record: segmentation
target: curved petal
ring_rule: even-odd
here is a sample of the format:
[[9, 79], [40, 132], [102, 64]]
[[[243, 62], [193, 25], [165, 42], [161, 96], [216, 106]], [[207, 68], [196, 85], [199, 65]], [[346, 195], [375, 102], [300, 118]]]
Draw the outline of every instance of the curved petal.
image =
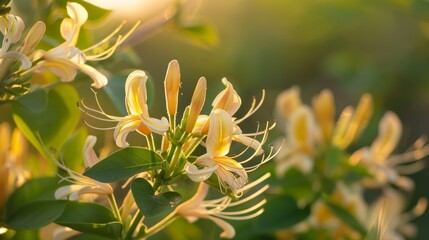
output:
[[124, 148], [129, 146], [128, 142], [126, 142], [126, 138], [129, 133], [137, 129], [141, 123], [141, 122], [140, 118], [136, 118], [135, 116], [130, 116], [132, 117], [125, 118], [119, 122], [114, 132], [114, 138], [118, 147]]
[[210, 125], [207, 138], [206, 145], [208, 155], [212, 158], [219, 156], [225, 156], [229, 151], [232, 139], [233, 125], [233, 121], [230, 115], [226, 111], [219, 109], [215, 109], [217, 110], [213, 111], [210, 117]]
[[225, 187], [229, 187], [234, 194], [240, 189], [248, 182], [248, 178], [247, 173], [241, 164], [233, 159], [226, 157], [218, 157], [214, 159], [214, 160], [219, 167], [215, 172], [219, 178], [220, 184]]
[[75, 2], [68, 2], [67, 5], [67, 12], [70, 17], [71, 18], [80, 26], [84, 24], [87, 21], [88, 17], [88, 13], [86, 9], [81, 5]]
[[164, 117], [163, 117], [160, 119], [158, 119], [147, 117], [142, 114], [140, 117], [142, 123], [151, 130], [156, 133], [161, 134], [165, 133], [169, 128], [169, 124], [168, 120]]
[[94, 165], [99, 162], [99, 159], [96, 154], [93, 148], [96, 143], [98, 137], [90, 135], [88, 136], [87, 136], [83, 149], [83, 154], [85, 167], [88, 168], [92, 167]]
[[198, 136], [206, 135], [207, 133], [208, 127], [205, 127], [206, 125], [209, 121], [209, 116], [207, 115], [199, 115], [193, 128], [192, 133], [193, 135]]
[[212, 167], [206, 167], [202, 169], [199, 169], [194, 165], [190, 163], [187, 163], [186, 167], [185, 165], [185, 170], [188, 176], [192, 181], [197, 182], [202, 182], [208, 179], [218, 167], [214, 162]]
[[126, 81], [125, 88], [125, 92], [126, 94], [125, 99], [127, 110], [129, 114], [137, 115], [142, 114], [148, 117], [147, 102], [146, 83], [148, 78], [146, 74], [140, 70], [136, 70], [129, 74]]
[[107, 85], [108, 81], [107, 77], [100, 72], [96, 69], [86, 64], [80, 64], [76, 63], [76, 65], [80, 70], [91, 78], [91, 79], [95, 82], [91, 84], [91, 86], [96, 88], [100, 88], [106, 85]]
[[400, 139], [402, 131], [402, 127], [401, 122], [395, 113], [391, 112], [387, 112], [383, 117], [380, 122], [379, 127], [379, 132], [378, 136], [373, 143], [371, 147], [371, 152], [376, 155], [384, 159], [388, 157], [392, 152], [397, 145]]
[[39, 71], [42, 69], [46, 70], [53, 73], [54, 74], [59, 77], [61, 81], [66, 82], [68, 82], [73, 81], [77, 73], [77, 70], [74, 64], [73, 64], [67, 59], [54, 59], [52, 60], [48, 60], [38, 63], [37, 70]]
[[178, 214], [184, 217], [188, 217], [190, 214], [194, 215], [195, 211], [201, 208], [202, 204], [208, 193], [209, 187], [210, 186], [206, 184], [202, 182], [201, 182], [196, 192], [192, 198], [181, 204], [176, 208]]
[[55, 192], [55, 198], [58, 199], [67, 199], [70, 194], [74, 192], [78, 191], [84, 187], [86, 186], [73, 184], [72, 185], [68, 185], [59, 187]]
[[40, 21], [37, 21], [32, 27], [27, 34], [25, 38], [22, 46], [20, 51], [25, 55], [30, 55], [34, 50], [37, 44], [39, 43], [43, 36], [46, 30], [46, 26], [44, 22]]
[[60, 32], [62, 37], [67, 41], [73, 38], [73, 36], [76, 24], [75, 23], [73, 19], [69, 18], [65, 18], [61, 23], [60, 28]]
[[10, 58], [18, 60], [21, 62], [20, 70], [26, 70], [30, 68], [32, 64], [30, 60], [23, 54], [19, 52], [10, 51], [0, 56], [0, 58]]
[[317, 138], [318, 130], [317, 125], [316, 125], [312, 111], [306, 106], [301, 106], [295, 111], [293, 113], [290, 118], [290, 123], [288, 126], [289, 139], [292, 144], [297, 147], [301, 150], [306, 151], [312, 149], [315, 142]]
[[215, 109], [222, 109], [232, 116], [234, 115], [241, 105], [241, 99], [240, 97], [235, 90], [230, 82], [225, 78], [221, 79], [226, 88], [226, 89], [219, 93], [214, 100], [212, 104], [214, 110]]
[[300, 95], [300, 88], [296, 86], [294, 86], [279, 94], [276, 101], [276, 108], [278, 113], [284, 118], [288, 121], [291, 115], [298, 107], [302, 105]]
[[319, 95], [314, 97], [312, 101], [312, 107], [314, 111], [317, 120], [320, 126], [324, 138], [327, 142], [331, 138], [333, 127], [334, 126], [335, 108], [334, 98], [332, 93], [329, 89], [324, 89]]
[[222, 238], [226, 238], [230, 239], [234, 237], [235, 235], [235, 230], [233, 226], [227, 222], [219, 218], [209, 216], [208, 219], [210, 219], [212, 221], [224, 231], [220, 234], [221, 239]]

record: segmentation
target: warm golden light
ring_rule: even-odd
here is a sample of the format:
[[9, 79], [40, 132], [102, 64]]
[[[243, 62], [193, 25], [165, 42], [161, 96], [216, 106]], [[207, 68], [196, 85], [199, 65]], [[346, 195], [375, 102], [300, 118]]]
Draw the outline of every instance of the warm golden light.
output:
[[121, 16], [125, 15], [129, 18], [145, 16], [152, 15], [155, 13], [159, 13], [166, 9], [174, 1], [170, 0], [84, 0], [87, 2], [99, 7], [110, 10], [114, 11], [114, 13]]

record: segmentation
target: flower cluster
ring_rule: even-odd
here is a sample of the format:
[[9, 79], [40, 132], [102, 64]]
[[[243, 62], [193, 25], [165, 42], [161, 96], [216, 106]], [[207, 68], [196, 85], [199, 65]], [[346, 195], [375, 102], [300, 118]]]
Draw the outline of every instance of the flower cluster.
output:
[[[215, 97], [212, 103], [212, 109], [207, 115], [201, 114], [206, 96], [206, 80], [203, 76], [198, 81], [190, 103], [185, 109], [179, 124], [178, 121], [178, 97], [180, 89], [180, 69], [178, 61], [174, 60], [169, 63], [165, 79], [165, 93], [167, 116], [159, 119], [150, 116], [147, 101], [147, 90], [146, 85], [148, 77], [143, 71], [137, 70], [129, 74], [125, 84], [125, 102], [128, 115], [124, 116], [114, 116], [105, 112], [102, 107], [97, 95], [95, 96], [98, 109], [89, 107], [83, 100], [79, 105], [86, 118], [87, 125], [95, 129], [104, 130], [114, 130], [113, 136], [117, 146], [121, 148], [118, 152], [133, 148], [127, 141], [128, 135], [132, 132], [138, 132], [146, 141], [146, 149], [160, 155], [164, 167], [159, 170], [143, 172], [132, 174], [127, 182], [139, 181], [143, 179], [148, 182], [156, 194], [162, 195], [166, 188], [173, 191], [180, 183], [180, 179], [185, 175], [194, 182], [201, 182], [198, 190], [194, 197], [176, 208], [171, 215], [156, 225], [149, 227], [146, 233], [151, 234], [169, 224], [171, 219], [176, 216], [182, 216], [188, 219], [208, 218], [225, 230], [220, 236], [230, 238], [234, 236], [234, 229], [218, 217], [239, 220], [254, 217], [262, 213], [261, 207], [266, 201], [260, 202], [251, 208], [238, 212], [220, 213], [229, 206], [235, 206], [248, 201], [265, 191], [267, 187], [263, 188], [255, 194], [233, 203], [231, 198], [238, 198], [247, 190], [266, 178], [248, 185], [248, 173], [253, 171], [276, 155], [271, 148], [266, 155], [262, 147], [266, 141], [269, 130], [275, 126], [267, 123], [264, 129], [251, 133], [244, 133], [238, 125], [261, 107], [264, 96], [264, 91], [259, 104], [254, 100], [246, 114], [240, 118], [234, 117], [241, 105], [241, 99], [231, 83], [225, 77], [222, 81], [226, 88]], [[112, 191], [106, 184], [90, 178], [94, 170], [110, 161], [108, 156], [106, 160], [101, 160], [99, 165], [90, 166], [87, 172], [89, 177], [67, 170], [73, 184], [60, 188], [57, 192], [57, 197], [69, 195], [74, 199], [85, 193], [89, 193], [101, 195], [111, 195]], [[208, 183], [229, 196], [217, 200], [209, 201], [212, 210], [207, 210], [203, 200], [207, 194], [208, 188]], [[91, 148], [94, 144], [88, 144], [84, 151], [86, 161], [98, 162], [97, 158]], [[130, 212], [136, 212], [136, 205], [128, 194], [127, 206], [121, 209]], [[238, 154], [231, 154], [233, 142], [241, 143], [237, 147]], [[110, 127], [96, 127], [97, 122], [115, 124]], [[201, 145], [206, 153], [199, 155], [194, 155], [197, 151]], [[154, 134], [161, 135], [162, 142], [156, 143]], [[252, 162], [256, 157], [260, 159], [257, 163]], [[239, 157], [243, 155], [247, 155], [243, 160]], [[60, 163], [61, 168], [67, 169]], [[133, 193], [134, 199], [138, 197]], [[122, 211], [119, 215], [124, 215]]]
[[[421, 169], [423, 165], [419, 160], [429, 154], [429, 146], [424, 143], [423, 139], [419, 139], [410, 151], [396, 155], [392, 154], [400, 139], [402, 128], [399, 118], [392, 112], [385, 113], [380, 122], [378, 135], [370, 147], [364, 147], [355, 151], [349, 151], [350, 146], [364, 131], [371, 117], [373, 105], [370, 95], [366, 94], [362, 96], [356, 108], [349, 106], [342, 111], [335, 123], [335, 103], [331, 91], [325, 90], [313, 98], [311, 107], [302, 103], [299, 88], [295, 86], [281, 93], [277, 99], [277, 111], [286, 136], [286, 143], [276, 157], [277, 164], [276, 168], [278, 177], [289, 181], [294, 180], [290, 173], [297, 171], [312, 182], [307, 187], [312, 191], [324, 194], [322, 198], [315, 195], [309, 198], [295, 195], [299, 203], [311, 205], [311, 213], [306, 222], [302, 222], [295, 230], [301, 234], [310, 229], [325, 230], [331, 238], [361, 239], [372, 226], [367, 221], [376, 207], [380, 210], [380, 205], [375, 202], [366, 202], [363, 195], [366, 189], [377, 188], [381, 189], [381, 194], [373, 198], [386, 199], [393, 195], [397, 198], [403, 198], [401, 191], [412, 191], [414, 186], [412, 180], [402, 174], [412, 174]], [[394, 215], [402, 214], [404, 204], [398, 204], [384, 211], [388, 214], [397, 211]], [[389, 229], [387, 235], [399, 235], [399, 225], [392, 226], [389, 222], [386, 226], [381, 226]], [[353, 223], [344, 219], [344, 214], [351, 216], [355, 219]], [[423, 203], [419, 207], [418, 216], [425, 207]], [[398, 187], [400, 190], [393, 190], [393, 186]]]

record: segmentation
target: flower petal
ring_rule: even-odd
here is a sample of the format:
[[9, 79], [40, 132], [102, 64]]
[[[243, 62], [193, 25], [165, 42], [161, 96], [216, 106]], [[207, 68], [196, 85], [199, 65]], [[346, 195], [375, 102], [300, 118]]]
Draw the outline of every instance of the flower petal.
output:
[[87, 136], [83, 149], [84, 163], [86, 168], [89, 168], [99, 162], [99, 159], [96, 154], [93, 148], [96, 143], [98, 137], [90, 135], [88, 136]]
[[135, 116], [129, 116], [131, 117], [127, 117], [120, 121], [115, 129], [114, 134], [114, 138], [118, 147], [124, 148], [129, 146], [128, 142], [126, 142], [126, 138], [129, 133], [135, 130], [140, 126], [141, 122], [140, 118], [139, 118]]
[[371, 152], [377, 156], [381, 158], [386, 159], [392, 152], [397, 145], [400, 139], [402, 131], [402, 127], [401, 122], [396, 114], [392, 112], [387, 112], [380, 121], [379, 126], [379, 132], [378, 136], [375, 140], [371, 146]]
[[212, 174], [218, 167], [213, 161], [213, 165], [210, 167], [206, 167], [202, 169], [199, 169], [194, 165], [190, 163], [187, 163], [186, 167], [185, 165], [185, 170], [188, 176], [192, 181], [197, 182], [202, 182], [208, 179]]
[[137, 70], [130, 73], [126, 81], [125, 90], [126, 95], [125, 100], [128, 113], [138, 115], [143, 114], [144, 116], [148, 116], [147, 103], [147, 96], [146, 89], [147, 75], [142, 70]]
[[219, 156], [225, 156], [229, 151], [232, 139], [233, 125], [233, 121], [230, 115], [226, 111], [219, 109], [215, 109], [217, 110], [213, 111], [210, 117], [210, 125], [207, 138], [206, 145], [208, 155], [212, 158]]
[[165, 133], [169, 128], [169, 124], [168, 120], [164, 117], [163, 117], [160, 119], [158, 119], [147, 117], [142, 114], [141, 116], [140, 114], [140, 118], [142, 122], [142, 123], [152, 131], [156, 133], [161, 134]]
[[177, 111], [178, 100], [178, 96], [180, 84], [180, 68], [179, 64], [177, 60], [173, 60], [169, 63], [164, 83], [165, 85], [165, 95], [167, 106], [168, 114], [171, 115], [175, 115]]
[[234, 115], [241, 105], [241, 99], [237, 92], [235, 90], [230, 82], [225, 78], [221, 79], [226, 88], [226, 89], [219, 93], [214, 100], [212, 104], [214, 110], [215, 109], [222, 109], [232, 116]]

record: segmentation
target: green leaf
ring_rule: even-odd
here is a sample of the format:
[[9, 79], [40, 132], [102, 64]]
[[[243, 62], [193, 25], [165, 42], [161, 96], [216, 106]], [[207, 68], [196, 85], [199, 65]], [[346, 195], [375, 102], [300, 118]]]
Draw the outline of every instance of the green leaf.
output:
[[7, 205], [7, 213], [8, 217], [12, 217], [13, 214], [19, 209], [30, 203], [41, 201], [55, 200], [54, 194], [58, 186], [58, 178], [54, 177], [45, 177], [43, 178], [37, 178], [31, 179], [26, 182], [19, 188], [14, 191], [12, 195], [8, 198]]
[[63, 213], [55, 222], [56, 223], [63, 226], [69, 227], [78, 231], [102, 236], [114, 238], [118, 238], [121, 234], [122, 228], [122, 224], [116, 219], [111, 211], [105, 207], [98, 204], [92, 203], [77, 202], [73, 201], [68, 201]]
[[73, 132], [80, 119], [80, 112], [76, 106], [79, 97], [75, 89], [69, 85], [63, 84], [57, 86], [46, 92], [43, 90], [36, 90], [23, 96], [12, 104], [13, 114], [13, 119], [18, 127], [32, 144], [35, 146], [38, 151], [45, 155], [46, 158], [50, 159], [50, 155], [47, 149], [42, 145], [44, 144], [48, 149], [51, 148], [59, 150]]
[[324, 199], [324, 200], [329, 209], [339, 218], [351, 227], [358, 231], [363, 235], [365, 235], [367, 231], [365, 227], [346, 209], [333, 202], [327, 198]]
[[139, 147], [130, 147], [116, 151], [86, 171], [84, 175], [94, 179], [98, 181], [107, 183], [129, 178], [136, 174], [150, 170], [159, 169], [163, 169], [163, 160], [161, 156], [155, 152], [145, 148]]
[[326, 166], [325, 170], [327, 175], [329, 176], [333, 174], [334, 172], [338, 170], [341, 164], [342, 157], [343, 155], [343, 151], [337, 147], [333, 146], [332, 146], [327, 149], [325, 157], [325, 161]]
[[302, 208], [298, 206], [293, 198], [285, 195], [278, 195], [268, 199], [266, 204], [264, 213], [259, 216], [255, 221], [255, 227], [257, 232], [262, 233], [272, 232], [277, 230], [289, 228], [302, 221], [306, 219], [310, 214], [310, 206], [306, 206]]
[[175, 207], [182, 199], [181, 195], [176, 192], [166, 192], [159, 195], [155, 195], [155, 192], [149, 182], [142, 178], [136, 178], [131, 184], [131, 189], [136, 203], [142, 213], [147, 217], [153, 216], [163, 212], [166, 210], [170, 210]]
[[66, 166], [70, 169], [80, 172], [83, 166], [83, 153], [79, 150], [83, 149], [86, 139], [88, 134], [86, 128], [81, 127], [77, 130], [67, 141], [63, 146], [61, 150], [62, 155], [62, 159]]
[[217, 44], [218, 40], [217, 34], [215, 29], [212, 25], [206, 24], [202, 24], [200, 25], [180, 26], [178, 27], [179, 33], [180, 33], [197, 44], [201, 45], [205, 47], [209, 47], [213, 46]]
[[66, 205], [66, 201], [61, 201], [53, 200], [51, 201], [44, 201], [34, 202], [27, 204], [16, 211], [8, 218], [8, 224], [10, 228], [18, 230], [34, 229], [42, 227], [52, 222], [58, 218], [63, 212]]
[[290, 168], [285, 174], [280, 183], [284, 193], [288, 195], [292, 196], [297, 200], [306, 202], [310, 202], [314, 196], [317, 192], [314, 191], [312, 177], [304, 174], [299, 170], [295, 168]]
[[[39, 231], [37, 230], [23, 230], [21, 231], [16, 231], [16, 232], [11, 239], [12, 240], [40, 240], [39, 235]], [[8, 238], [6, 237], [6, 239], [10, 239]], [[43, 240], [42, 238], [41, 240]]]

